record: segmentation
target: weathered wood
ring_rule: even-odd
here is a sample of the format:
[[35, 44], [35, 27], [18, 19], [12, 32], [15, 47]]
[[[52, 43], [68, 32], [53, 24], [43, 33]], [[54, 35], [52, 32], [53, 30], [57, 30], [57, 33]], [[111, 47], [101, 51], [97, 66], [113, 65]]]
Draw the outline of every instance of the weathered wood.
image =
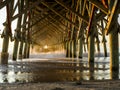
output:
[[[48, 13], [43, 16], [41, 15], [45, 13], [44, 12], [43, 9], [41, 13], [43, 13], [35, 16], [31, 19], [29, 20], [31, 21], [24, 23], [25, 24], [21, 25], [21, 29], [22, 28], [26, 25], [32, 22], [36, 19], [37, 20], [33, 23], [32, 23], [30, 27], [26, 29], [32, 28], [34, 25], [35, 25], [40, 22], [46, 18], [50, 16], [50, 14], [48, 14]], [[56, 6], [56, 4], [54, 4], [51, 6], [52, 8]], [[38, 7], [37, 5], [36, 7]], [[48, 10], [47, 9], [47, 11], [48, 11]], [[41, 16], [41, 17], [40, 18], [40, 16]]]
[[40, 4], [41, 0], [34, 2], [29, 8], [25, 8], [21, 13], [17, 14], [14, 16], [13, 16], [11, 20], [12, 20], [12, 21], [16, 19], [28, 11], [29, 11], [35, 7], [35, 6]]
[[78, 43], [78, 47], [79, 51], [78, 56], [80, 58], [84, 57], [82, 56], [83, 54], [83, 42], [82, 38], [79, 38]]
[[[94, 42], [95, 44], [94, 40], [94, 36], [93, 35], [89, 35], [88, 40], [88, 62], [90, 63], [94, 63]], [[93, 29], [92, 27], [91, 29]]]
[[3, 42], [2, 51], [1, 55], [1, 59], [0, 64], [7, 64], [8, 62], [9, 53], [8, 52], [9, 38], [9, 37], [8, 33], [9, 35], [8, 30], [8, 26], [6, 25], [4, 29], [4, 33], [7, 33], [4, 35]]
[[[115, 7], [115, 6], [110, 5], [110, 10], [111, 14], [113, 14], [111, 17], [112, 21], [110, 22], [111, 24], [110, 23], [111, 27], [110, 29], [112, 30], [109, 32], [110, 46], [110, 69], [113, 71], [119, 72], [119, 47], [118, 42], [119, 44], [118, 37], [118, 27], [119, 29], [118, 24], [118, 18], [119, 12], [118, 11], [120, 10], [117, 4], [116, 7], [116, 8], [115, 11], [113, 10]], [[114, 1], [114, 4], [113, 5], [116, 3], [116, 5], [118, 0]], [[112, 5], [112, 0], [111, 3]], [[112, 12], [114, 11], [114, 13]]]
[[66, 57], [70, 56], [69, 55], [68, 52], [69, 54], [69, 45], [67, 40], [66, 43], [66, 49], [65, 47], [66, 51]]
[[[21, 15], [18, 19], [17, 25], [17, 29], [16, 29], [14, 38], [15, 38], [14, 42], [13, 55], [12, 59], [15, 61], [16, 61], [18, 53], [19, 39], [19, 33], [21, 30], [20, 26], [21, 26], [22, 17]], [[23, 9], [23, 5], [24, 6], [22, 1], [21, 3], [19, 2], [18, 1], [19, 6], [18, 4], [18, 13], [21, 13]], [[19, 0], [19, 1], [20, 1], [21, 0]]]
[[107, 57], [107, 53], [106, 42], [107, 40], [105, 38], [105, 32], [104, 28], [103, 21], [101, 21], [102, 31], [102, 40], [104, 51], [104, 56]]
[[27, 51], [28, 47], [28, 43], [26, 41], [24, 47], [24, 48], [23, 52], [24, 50], [23, 54], [23, 58], [27, 58], [27, 53], [28, 49]]
[[[24, 41], [25, 41], [24, 39], [25, 39], [26, 36], [25, 35], [26, 35], [26, 32], [25, 29], [26, 29], [26, 26], [24, 27], [24, 29], [22, 29], [20, 34], [21, 34], [21, 37], [20, 38], [21, 38], [20, 47], [19, 47], [19, 59], [22, 59], [23, 58], [23, 46], [24, 46]], [[27, 12], [24, 14], [23, 24], [26, 23], [27, 17], [28, 15]], [[29, 6], [28, 5], [30, 5], [28, 4], [28, 0], [25, 1], [25, 4], [27, 9]], [[24, 41], [23, 41], [24, 40]]]
[[[106, 33], [108, 36], [108, 32], [109, 33], [111, 29], [110, 29], [112, 25], [111, 24], [113, 21], [112, 22], [114, 14], [117, 9], [116, 9], [118, 2], [118, 0], [114, 0], [114, 4], [112, 3], [110, 3], [114, 5], [109, 8], [113, 9], [109, 11], [110, 16], [108, 18], [109, 21], [107, 22], [106, 29]], [[113, 1], [112, 0], [112, 2], [113, 2]]]
[[75, 15], [80, 17], [78, 18], [81, 18], [84, 22], [88, 24], [88, 20], [89, 21], [86, 17], [82, 15], [78, 12], [76, 11], [72, 8], [71, 8], [63, 2], [59, 0], [55, 0], [56, 2], [68, 10], [75, 14], [77, 14]]
[[[71, 30], [68, 26], [64, 24], [59, 20], [54, 18], [55, 17], [49, 16], [50, 18], [57, 22], [61, 25], [65, 27], [66, 28], [68, 29], [66, 30]], [[65, 30], [65, 32], [66, 32], [66, 31]]]
[[94, 53], [95, 49], [94, 51], [95, 48], [94, 45], [95, 47], [94, 42], [95, 44], [94, 39], [95, 34], [94, 36], [95, 26], [94, 27], [93, 23], [95, 19], [95, 8], [93, 4], [90, 9], [91, 9], [91, 14], [89, 22], [88, 31], [88, 37], [87, 35], [88, 39], [88, 62], [90, 63], [94, 63]]
[[12, 7], [11, 8], [9, 2], [6, 7], [6, 11], [7, 15], [6, 18], [7, 16], [6, 21], [7, 22], [3, 25], [5, 26], [3, 32], [4, 35], [3, 40], [3, 44], [1, 56], [1, 62], [0, 63], [3, 64], [7, 64], [8, 62], [9, 53], [8, 52], [9, 41], [9, 37], [13, 36], [12, 35], [11, 28], [11, 19], [10, 21], [12, 13], [10, 11]]
[[[83, 40], [84, 34], [81, 33], [85, 33], [84, 28], [83, 30], [84, 27], [83, 26], [85, 23], [81, 20], [83, 19], [78, 19], [79, 21], [79, 29], [77, 38], [78, 40], [78, 57], [81, 58], [82, 58], [83, 50]], [[86, 8], [85, 9], [86, 4], [86, 0], [84, 0], [84, 2], [81, 0], [80, 3], [80, 8], [79, 12], [83, 15], [84, 15]], [[84, 44], [84, 46], [85, 46], [85, 45]], [[85, 49], [84, 48], [84, 50], [85, 50]]]
[[52, 8], [45, 2], [41, 1], [43, 2], [40, 2], [53, 12], [57, 15], [61, 17], [63, 19], [74, 25], [74, 26], [78, 28], [78, 26], [76, 24], [66, 17], [62, 15]]
[[[114, 30], [109, 34], [110, 40], [110, 69], [113, 71], [118, 71], [119, 69], [119, 52], [118, 39], [118, 33], [114, 32]], [[113, 28], [116, 29], [118, 28]]]
[[76, 46], [77, 45], [76, 40], [73, 40], [72, 42], [73, 50], [72, 57], [75, 58], [77, 57], [77, 52], [76, 49], [77, 51]]
[[108, 9], [98, 1], [96, 0], [87, 0], [89, 1], [93, 4], [103, 12], [106, 14], [108, 14]]
[[0, 3], [0, 9], [1, 9], [12, 1], [14, 0], [6, 0]]

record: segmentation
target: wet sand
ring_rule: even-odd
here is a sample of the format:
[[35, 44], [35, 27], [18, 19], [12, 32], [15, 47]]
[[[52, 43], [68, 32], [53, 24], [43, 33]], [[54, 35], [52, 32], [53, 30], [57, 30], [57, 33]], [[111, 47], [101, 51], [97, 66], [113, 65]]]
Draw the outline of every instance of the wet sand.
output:
[[23, 84], [25, 83], [21, 84], [18, 83], [14, 84], [0, 84], [0, 90], [120, 90], [120, 80], [103, 80], [101, 81], [89, 81], [73, 82], [65, 82], [49, 83], [31, 83]]
[[[108, 59], [104, 60], [105, 59], [97, 59], [96, 64], [94, 70], [92, 69], [94, 68], [89, 68], [87, 64], [87, 59], [84, 59], [83, 63], [82, 61], [81, 63], [79, 59], [79, 62], [75, 61], [78, 59], [58, 58], [56, 59], [55, 57], [54, 60], [52, 55], [51, 58], [52, 59], [40, 59], [40, 56], [36, 55], [38, 56], [38, 60], [34, 58], [30, 59], [26, 59], [21, 61], [15, 62], [9, 62], [9, 65], [5, 67], [3, 66], [1, 66], [1, 72], [5, 72], [3, 74], [3, 78], [5, 81], [5, 82], [0, 84], [0, 90], [120, 90], [120, 81], [119, 79], [115, 80], [114, 79], [110, 80], [111, 73], [109, 71], [109, 64]], [[90, 74], [86, 73], [82, 76], [82, 79], [80, 79], [81, 77], [81, 72], [83, 72], [83, 70], [92, 72], [95, 70], [98, 74], [94, 74], [98, 76], [98, 79], [101, 77], [103, 78], [101, 80], [93, 80], [92, 81], [93, 77], [90, 79], [89, 75], [93, 75], [93, 73]], [[35, 75], [34, 75], [32, 76], [36, 77], [36, 75], [35, 72], [38, 75], [38, 71], [40, 73], [38, 78], [34, 78], [32, 79], [35, 80], [31, 82], [31, 81], [29, 83], [29, 79], [31, 80], [30, 76], [31, 77], [31, 73], [32, 71]], [[11, 74], [15, 76], [9, 76], [9, 78], [6, 76], [9, 75], [9, 71], [12, 72], [14, 71], [15, 72]], [[50, 74], [51, 75], [56, 78], [53, 78], [51, 79], [55, 81], [49, 82], [50, 79], [51, 80]], [[40, 80], [44, 79], [43, 80], [47, 79], [48, 81], [45, 81], [43, 82], [38, 80], [39, 78], [40, 77]], [[84, 77], [85, 75], [87, 79], [89, 77], [90, 80], [84, 80], [83, 76]], [[14, 78], [13, 83], [9, 83], [9, 81]], [[77, 74], [80, 78], [74, 78]], [[76, 73], [73, 72], [77, 70], [81, 71]], [[54, 80], [58, 80], [58, 77], [57, 79], [58, 76], [61, 81], [56, 81]], [[59, 71], [61, 72], [52, 72], [54, 71], [58, 70], [57, 71], [61, 70]], [[23, 79], [22, 81], [21, 78], [25, 79], [25, 83]], [[102, 75], [106, 76], [105, 77], [104, 79]], [[81, 64], [83, 64], [84, 61], [85, 66]], [[68, 79], [72, 77], [74, 79]], [[107, 76], [110, 79], [106, 79]], [[48, 71], [46, 72], [43, 72], [43, 70], [46, 71]], [[49, 71], [50, 71], [49, 74], [47, 72]], [[20, 76], [20, 78], [17, 77]], [[73, 73], [70, 72], [72, 71]], [[102, 70], [102, 74], [101, 72]], [[107, 74], [106, 72], [107, 70]], [[4, 75], [5, 73], [5, 77]], [[27, 74], [27, 78], [26, 76]], [[30, 77], [28, 77], [29, 75]], [[64, 76], [64, 80], [63, 78]], [[66, 78], [67, 76], [67, 80]], [[57, 55], [56, 56], [57, 58]], [[60, 77], [61, 76], [63, 77]], [[96, 79], [96, 76], [95, 77]], [[24, 77], [26, 78], [23, 78]], [[41, 78], [42, 76], [42, 79]], [[9, 80], [6, 80], [7, 79]]]

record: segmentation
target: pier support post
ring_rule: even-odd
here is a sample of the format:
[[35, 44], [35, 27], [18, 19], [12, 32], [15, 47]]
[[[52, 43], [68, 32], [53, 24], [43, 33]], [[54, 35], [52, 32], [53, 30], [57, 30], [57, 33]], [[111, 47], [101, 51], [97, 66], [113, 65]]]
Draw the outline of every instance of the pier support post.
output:
[[102, 31], [103, 37], [102, 35], [102, 40], [104, 52], [104, 56], [107, 57], [107, 52], [106, 43], [107, 41], [105, 37], [105, 32], [104, 28], [103, 21], [101, 21]]
[[72, 57], [72, 41], [70, 39], [69, 44], [69, 57]]
[[81, 37], [78, 41], [79, 41], [78, 45], [79, 49], [79, 52], [78, 57], [81, 58], [82, 58], [83, 52], [83, 42]]
[[75, 59], [77, 55], [76, 54], [76, 40], [73, 40], [72, 43], [72, 47], [73, 47], [72, 51], [73, 51], [72, 55]]
[[[19, 51], [19, 59], [22, 59], [23, 57], [23, 48], [24, 42], [26, 38], [26, 25], [22, 28], [21, 33], [21, 38], [20, 36], [21, 39]], [[24, 13], [23, 22], [24, 25], [27, 21], [27, 16], [29, 15], [26, 13], [28, 12]], [[24, 0], [26, 1], [24, 2], [26, 6], [27, 9], [29, 5], [28, 3], [28, 0]], [[29, 27], [29, 26], [28, 25], [28, 27]]]
[[86, 49], [86, 42], [85, 41], [83, 42], [84, 52], [88, 51]]
[[97, 48], [98, 53], [100, 53], [100, 47], [99, 43], [100, 45], [100, 41], [98, 37], [98, 35], [96, 39], [98, 40], [96, 40]]
[[88, 40], [88, 59], [89, 63], [94, 63], [94, 36], [93, 35], [89, 35]]
[[[110, 8], [112, 7], [112, 9], [110, 9], [110, 10], [111, 13], [114, 9], [115, 7], [115, 10], [113, 14], [112, 13], [113, 16], [111, 21], [110, 28], [108, 30], [110, 31], [108, 31], [110, 42], [110, 67], [111, 71], [114, 71], [119, 72], [119, 46], [118, 35], [119, 29], [118, 18], [120, 7], [120, 1], [118, 0], [118, 3], [116, 5], [116, 9], [115, 6], [114, 6], [110, 6]], [[116, 2], [111, 0], [110, 5], [114, 4], [112, 3], [114, 2]]]
[[27, 54], [28, 44], [29, 43], [25, 42], [24, 51], [23, 49], [24, 53], [23, 57], [26, 58], [27, 58]]
[[17, 39], [16, 38], [14, 42], [13, 55], [13, 61], [16, 61], [17, 57], [18, 49], [19, 44], [19, 40]]
[[[18, 18], [17, 27], [15, 31], [15, 37], [14, 35], [15, 38], [13, 52], [13, 56], [12, 57], [13, 61], [17, 61], [16, 60], [18, 56], [18, 52], [19, 40], [20, 37], [19, 34], [21, 32], [21, 28], [20, 25], [21, 27], [22, 16], [22, 15]], [[19, 6], [18, 4], [19, 7], [18, 8], [18, 13], [21, 13], [23, 9], [23, 5], [24, 1], [21, 0], [20, 2], [18, 1]]]
[[68, 57], [70, 57], [70, 41], [68, 41]]
[[103, 42], [102, 40], [104, 51], [104, 56], [107, 57], [107, 53], [106, 42], [105, 36], [103, 36]]
[[27, 58], [29, 58], [30, 52], [30, 43], [28, 43], [28, 45], [27, 49], [28, 47], [27, 52]]
[[19, 53], [19, 59], [22, 59], [23, 57], [23, 43], [24, 45], [23, 41], [20, 42]]
[[110, 74], [111, 72], [110, 76], [111, 74], [111, 79], [118, 79], [119, 77], [119, 51], [118, 38], [118, 33], [116, 32], [114, 32], [114, 30], [109, 34], [110, 38]]
[[1, 59], [0, 64], [8, 64], [8, 60], [9, 54], [7, 51], [8, 51], [9, 40], [9, 36], [6, 36], [3, 40], [3, 47], [1, 55]]
[[3, 43], [1, 57], [0, 64], [8, 64], [8, 60], [9, 54], [8, 52], [9, 40], [8, 27], [6, 24], [4, 31], [4, 33], [6, 33], [3, 38]]
[[68, 50], [68, 57], [70, 57], [70, 41], [67, 42], [68, 48], [67, 46]]
[[66, 53], [66, 57], [70, 56], [69, 55], [69, 44], [67, 40], [66, 43], [66, 47], [65, 45]]
[[[110, 68], [115, 71], [118, 71], [119, 69], [119, 52], [118, 39], [118, 33], [114, 31], [116, 30], [112, 30], [110, 34], [109, 32], [110, 42]], [[115, 24], [116, 28], [115, 26], [114, 29], [117, 29], [117, 27]]]
[[93, 23], [96, 18], [95, 15], [95, 8], [93, 4], [91, 11], [92, 14], [91, 15], [90, 22], [89, 20], [88, 34], [87, 39], [88, 37], [88, 62], [90, 63], [94, 63], [94, 55], [95, 47], [94, 42], [95, 44], [94, 40], [96, 28], [94, 24]]

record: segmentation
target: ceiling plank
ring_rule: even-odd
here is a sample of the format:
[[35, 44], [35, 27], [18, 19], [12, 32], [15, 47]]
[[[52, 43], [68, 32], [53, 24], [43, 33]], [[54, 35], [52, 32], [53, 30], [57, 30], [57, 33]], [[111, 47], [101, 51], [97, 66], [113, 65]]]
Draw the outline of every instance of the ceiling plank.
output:
[[70, 11], [75, 14], [80, 18], [86, 23], [88, 24], [89, 19], [85, 18], [87, 17], [80, 14], [80, 13], [76, 11], [72, 8], [67, 5], [63, 2], [59, 0], [55, 0], [55, 1], [66, 9]]
[[59, 12], [55, 10], [49, 6], [46, 2], [42, 1], [41, 3], [44, 5], [53, 12], [57, 15], [63, 19], [67, 21], [73, 25], [77, 28], [78, 28], [77, 24], [76, 24], [66, 17], [62, 15], [59, 13], [57, 13]]
[[109, 9], [105, 8], [105, 6], [101, 4], [98, 0], [87, 0], [93, 4], [103, 12], [106, 14], [108, 14], [108, 10]]

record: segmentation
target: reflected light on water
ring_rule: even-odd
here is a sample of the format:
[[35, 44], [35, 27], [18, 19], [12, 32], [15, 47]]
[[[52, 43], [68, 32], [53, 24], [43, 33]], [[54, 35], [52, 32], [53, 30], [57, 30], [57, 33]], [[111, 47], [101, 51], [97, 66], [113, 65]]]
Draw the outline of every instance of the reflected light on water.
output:
[[0, 73], [0, 83], [3, 83], [4, 81], [4, 75], [1, 71]]
[[[116, 75], [119, 76], [120, 76], [120, 74], [116, 72], [110, 71], [110, 67], [109, 63], [110, 62], [106, 63], [106, 58], [103, 62], [99, 63], [98, 63], [100, 59], [93, 64], [89, 64], [88, 62], [85, 62], [81, 60], [79, 61], [75, 60], [71, 59], [73, 60], [60, 59], [56, 60], [57, 59], [51, 59], [51, 60], [29, 61], [13, 62], [8, 63], [11, 65], [5, 66], [0, 66], [0, 83], [14, 83], [18, 82], [20, 83], [37, 82], [52, 82], [69, 81], [74, 81], [74, 82], [82, 80], [99, 80], [114, 79], [114, 78], [116, 79]], [[120, 78], [118, 77], [117, 77], [118, 80]], [[108, 57], [107, 59], [109, 59]]]
[[7, 75], [7, 79], [9, 83], [14, 83], [16, 80], [16, 76], [14, 71], [9, 71]]

